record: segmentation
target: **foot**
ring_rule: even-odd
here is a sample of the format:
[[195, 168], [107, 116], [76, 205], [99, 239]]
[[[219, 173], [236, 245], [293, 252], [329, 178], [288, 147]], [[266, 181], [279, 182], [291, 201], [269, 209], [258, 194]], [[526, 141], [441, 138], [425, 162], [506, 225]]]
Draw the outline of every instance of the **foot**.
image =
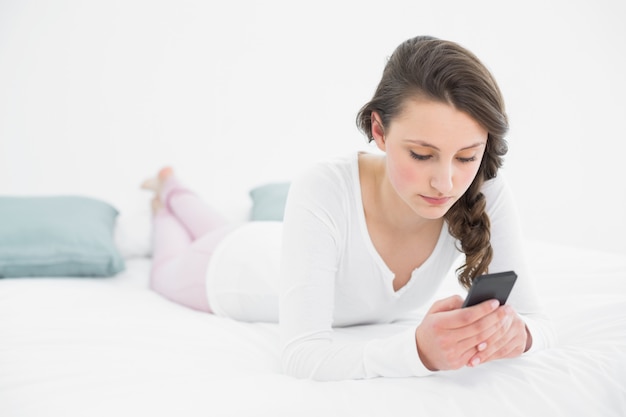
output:
[[146, 190], [153, 191], [155, 194], [151, 204], [153, 213], [155, 213], [163, 207], [163, 205], [159, 198], [163, 185], [167, 179], [171, 177], [174, 173], [172, 167], [166, 166], [161, 169], [155, 177], [147, 179], [141, 184], [141, 188]]
[[161, 169], [155, 177], [150, 178], [146, 180], [141, 184], [141, 188], [147, 190], [152, 191], [156, 193], [160, 192], [164, 183], [168, 178], [174, 174], [173, 167], [167, 166]]

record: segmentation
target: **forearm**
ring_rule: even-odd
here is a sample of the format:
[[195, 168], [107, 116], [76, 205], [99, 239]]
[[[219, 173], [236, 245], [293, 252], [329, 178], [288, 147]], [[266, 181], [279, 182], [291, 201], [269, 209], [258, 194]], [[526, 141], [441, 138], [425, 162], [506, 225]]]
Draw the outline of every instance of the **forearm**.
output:
[[314, 336], [287, 344], [283, 349], [281, 357], [283, 372], [294, 377], [318, 380], [332, 380], [365, 379], [380, 377], [406, 377], [430, 375], [432, 372], [423, 365], [417, 353], [414, 328], [398, 328], [398, 332], [390, 336], [377, 337], [375, 327], [367, 326], [359, 329], [351, 328], [351, 334], [355, 331], [364, 332], [368, 337], [365, 341], [360, 337], [356, 339], [342, 337], [337, 337], [341, 329], [335, 330], [327, 339]]

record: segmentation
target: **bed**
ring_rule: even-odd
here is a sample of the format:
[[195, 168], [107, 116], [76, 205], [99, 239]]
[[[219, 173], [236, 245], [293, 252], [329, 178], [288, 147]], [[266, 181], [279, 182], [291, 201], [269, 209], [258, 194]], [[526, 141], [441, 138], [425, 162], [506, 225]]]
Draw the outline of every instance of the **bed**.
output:
[[[148, 289], [149, 258], [147, 219], [121, 215], [116, 228], [116, 240], [125, 261], [125, 269], [109, 278], [44, 277], [0, 279], [0, 417], [82, 416], [397, 416], [626, 416], [626, 257], [619, 255], [535, 241], [527, 241], [530, 262], [549, 313], [553, 316], [558, 342], [554, 348], [512, 360], [500, 361], [421, 378], [383, 378], [357, 381], [319, 382], [295, 379], [281, 374], [278, 365], [278, 335], [276, 323], [242, 323], [190, 310], [172, 303]], [[405, 320], [387, 325], [363, 326], [339, 330], [348, 339], [388, 334], [419, 320], [420, 311]], [[451, 277], [437, 296], [461, 292]], [[123, 229], [132, 222], [134, 229]]]

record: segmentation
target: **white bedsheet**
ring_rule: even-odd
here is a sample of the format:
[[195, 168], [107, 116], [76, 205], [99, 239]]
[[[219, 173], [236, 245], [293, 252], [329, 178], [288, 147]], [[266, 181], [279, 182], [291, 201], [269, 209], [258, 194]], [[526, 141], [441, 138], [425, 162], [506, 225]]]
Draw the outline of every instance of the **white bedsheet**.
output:
[[[539, 288], [554, 320], [558, 341], [556, 348], [512, 360], [500, 361], [422, 378], [329, 382], [298, 380], [279, 374], [277, 325], [241, 323], [197, 312], [173, 304], [147, 289], [149, 258], [127, 259], [127, 271], [111, 279], [0, 279], [0, 417], [82, 416], [447, 416], [626, 416], [626, 260], [623, 256], [579, 250], [534, 242], [529, 245], [531, 264], [539, 280]], [[343, 338], [358, 338], [396, 331], [400, 325], [358, 327], [342, 330]], [[440, 294], [457, 290], [453, 285], [443, 288]]]

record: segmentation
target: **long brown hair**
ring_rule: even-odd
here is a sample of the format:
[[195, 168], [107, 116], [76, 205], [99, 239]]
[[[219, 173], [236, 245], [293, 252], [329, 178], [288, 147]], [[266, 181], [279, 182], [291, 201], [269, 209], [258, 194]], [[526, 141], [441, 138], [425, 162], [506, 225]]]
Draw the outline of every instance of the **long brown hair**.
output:
[[450, 234], [459, 241], [461, 251], [465, 254], [465, 263], [457, 271], [459, 280], [467, 289], [475, 277], [488, 272], [493, 253], [490, 241], [490, 221], [485, 209], [486, 201], [481, 189], [484, 182], [495, 177], [508, 149], [504, 136], [508, 130], [508, 120], [501, 92], [493, 76], [474, 54], [455, 43], [427, 36], [420, 36], [408, 40], [399, 45], [390, 57], [384, 69], [382, 78], [372, 99], [361, 108], [357, 116], [357, 126], [372, 141], [372, 112], [376, 111], [381, 117], [383, 128], [388, 126], [391, 120], [400, 113], [406, 100], [417, 96], [449, 104], [471, 116], [488, 131], [486, 149], [477, 174], [467, 191], [449, 210], [444, 217], [448, 225]]

